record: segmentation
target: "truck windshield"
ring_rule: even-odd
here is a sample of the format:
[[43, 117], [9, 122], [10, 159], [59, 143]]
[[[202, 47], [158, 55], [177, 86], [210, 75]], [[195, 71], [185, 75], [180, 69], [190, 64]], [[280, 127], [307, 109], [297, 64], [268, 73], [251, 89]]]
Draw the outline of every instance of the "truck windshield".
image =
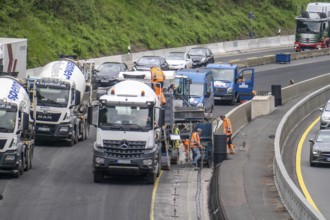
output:
[[204, 84], [200, 83], [194, 83], [190, 85], [190, 96], [192, 96], [203, 97], [204, 95]]
[[62, 107], [66, 107], [68, 104], [69, 95], [69, 91], [68, 89], [52, 88], [37, 88], [37, 105], [40, 106]]
[[234, 80], [234, 70], [232, 69], [212, 69], [212, 73], [214, 81], [218, 81], [233, 82]]
[[16, 120], [16, 116], [17, 112], [16, 109], [0, 109], [0, 132], [3, 133], [13, 133], [15, 128]]
[[153, 119], [153, 107], [145, 107], [123, 106], [105, 106], [99, 110], [99, 121], [98, 123], [99, 127], [105, 130], [116, 130], [137, 131], [147, 131], [152, 129]]
[[299, 33], [313, 33], [317, 34], [320, 33], [321, 25], [321, 23], [320, 22], [304, 21], [297, 20], [297, 25], [296, 32]]

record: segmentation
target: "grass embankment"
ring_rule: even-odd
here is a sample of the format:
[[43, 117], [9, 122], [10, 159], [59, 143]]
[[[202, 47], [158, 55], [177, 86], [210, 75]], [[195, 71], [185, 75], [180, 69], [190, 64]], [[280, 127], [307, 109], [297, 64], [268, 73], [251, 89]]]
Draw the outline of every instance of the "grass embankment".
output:
[[[279, 27], [282, 31], [282, 35], [294, 33], [294, 18], [302, 4], [306, 5], [307, 0], [162, 0], [28, 0], [10, 1], [0, 0], [1, 4], [0, 17], [1, 37], [28, 38], [28, 67], [30, 68], [43, 65], [48, 62], [57, 59], [59, 54], [76, 54], [80, 59], [126, 53], [128, 45], [131, 45], [131, 52], [164, 48], [176, 47], [187, 45], [200, 44], [247, 38], [250, 30], [254, 31], [257, 37], [275, 36]], [[254, 12], [255, 19], [248, 19], [248, 12]]]

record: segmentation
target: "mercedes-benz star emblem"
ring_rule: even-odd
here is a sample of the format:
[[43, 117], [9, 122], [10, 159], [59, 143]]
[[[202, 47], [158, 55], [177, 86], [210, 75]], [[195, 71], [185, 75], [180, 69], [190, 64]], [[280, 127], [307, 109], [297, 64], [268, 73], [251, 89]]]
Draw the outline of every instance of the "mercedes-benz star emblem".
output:
[[129, 145], [129, 144], [127, 140], [123, 140], [121, 143], [120, 147], [124, 150], [128, 149]]
[[310, 41], [310, 39], [308, 38], [306, 38], [306, 42], [309, 43]]

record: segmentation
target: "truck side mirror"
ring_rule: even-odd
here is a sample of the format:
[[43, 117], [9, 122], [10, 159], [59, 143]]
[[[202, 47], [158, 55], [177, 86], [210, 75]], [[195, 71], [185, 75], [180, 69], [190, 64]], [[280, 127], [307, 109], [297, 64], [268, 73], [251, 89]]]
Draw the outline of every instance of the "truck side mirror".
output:
[[89, 106], [88, 109], [88, 120], [87, 120], [90, 125], [94, 124], [93, 123], [93, 115], [94, 107], [93, 106]]
[[75, 96], [75, 105], [79, 105], [80, 103], [81, 95], [79, 91], [77, 90], [76, 89]]
[[23, 118], [22, 116], [23, 121], [22, 119], [22, 125], [23, 131], [25, 131], [29, 129], [29, 115], [27, 113], [23, 113]]

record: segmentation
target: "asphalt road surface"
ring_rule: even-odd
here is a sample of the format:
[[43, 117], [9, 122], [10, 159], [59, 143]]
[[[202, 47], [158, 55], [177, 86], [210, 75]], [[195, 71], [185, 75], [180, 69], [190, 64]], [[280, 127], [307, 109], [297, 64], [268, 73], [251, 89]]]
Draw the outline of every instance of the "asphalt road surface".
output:
[[[112, 178], [102, 184], [94, 184], [92, 176], [92, 150], [95, 134], [95, 128], [92, 128], [90, 137], [87, 141], [81, 142], [72, 147], [66, 147], [59, 144], [49, 146], [47, 142], [41, 146], [36, 146], [33, 162], [33, 168], [22, 176], [20, 179], [15, 179], [8, 176], [0, 176], [0, 194], [4, 197], [0, 202], [0, 219], [29, 219], [33, 220], [38, 219], [57, 219], [111, 219], [132, 220], [149, 219], [151, 204], [153, 186], [145, 184], [143, 178]], [[288, 80], [292, 78], [297, 82], [320, 74], [327, 73], [330, 68], [330, 64], [325, 61], [318, 62], [316, 58], [312, 63], [306, 63], [295, 66], [295, 62], [285, 65], [272, 65], [256, 68], [256, 90], [270, 90], [269, 85], [276, 84], [287, 85]], [[215, 116], [229, 111], [234, 106], [224, 105], [220, 105], [215, 108]]]

